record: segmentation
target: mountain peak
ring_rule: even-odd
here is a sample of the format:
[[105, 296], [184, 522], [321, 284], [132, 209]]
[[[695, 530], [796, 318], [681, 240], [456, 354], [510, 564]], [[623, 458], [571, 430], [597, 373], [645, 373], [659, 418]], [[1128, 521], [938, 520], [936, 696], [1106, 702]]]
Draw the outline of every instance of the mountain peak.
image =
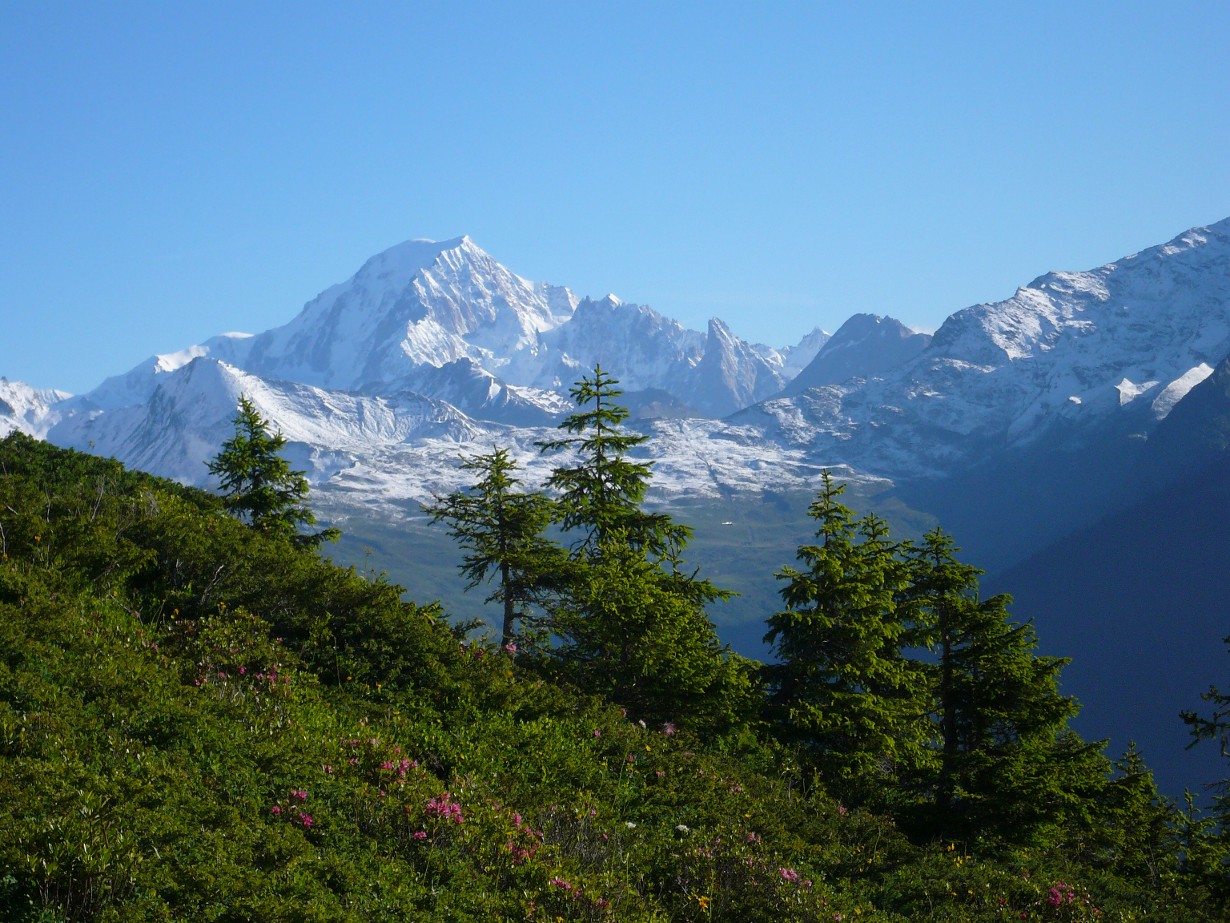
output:
[[809, 388], [840, 384], [855, 376], [879, 376], [903, 364], [921, 353], [931, 341], [931, 335], [916, 331], [891, 317], [866, 313], [852, 315], [824, 344], [810, 364], [799, 373], [787, 386], [785, 394], [796, 395]]

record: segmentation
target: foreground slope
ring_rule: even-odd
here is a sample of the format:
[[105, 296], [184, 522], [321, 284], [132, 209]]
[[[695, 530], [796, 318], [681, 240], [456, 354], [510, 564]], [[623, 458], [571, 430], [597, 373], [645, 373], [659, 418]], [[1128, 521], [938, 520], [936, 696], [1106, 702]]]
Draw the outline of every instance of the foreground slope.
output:
[[[1219, 919], [1204, 884], [1182, 871], [1173, 856], [1153, 854], [1146, 868], [1129, 839], [1141, 833], [1141, 813], [1122, 814], [1126, 827], [1104, 821], [1097, 838], [1043, 852], [1000, 852], [991, 843], [909, 845], [884, 818], [842, 808], [763, 747], [708, 742], [631, 724], [614, 708], [545, 684], [508, 655], [452, 636], [434, 609], [401, 601], [399, 588], [330, 566], [219, 515], [215, 498], [14, 435], [0, 444], [0, 495], [6, 547], [0, 570], [0, 911], [5, 920], [690, 920], [780, 920]], [[1127, 776], [1120, 791], [1129, 796], [1139, 781]]]

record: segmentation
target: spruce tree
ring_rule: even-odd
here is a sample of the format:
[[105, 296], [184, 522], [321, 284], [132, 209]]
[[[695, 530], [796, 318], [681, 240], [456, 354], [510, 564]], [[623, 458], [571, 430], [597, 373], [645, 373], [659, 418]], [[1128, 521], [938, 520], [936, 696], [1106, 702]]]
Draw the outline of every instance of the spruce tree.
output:
[[911, 634], [906, 610], [897, 607], [907, 576], [883, 521], [870, 516], [856, 523], [853, 511], [838, 501], [844, 490], [825, 470], [820, 491], [807, 512], [817, 523], [817, 542], [797, 549], [802, 568], [784, 567], [778, 572], [785, 609], [771, 616], [766, 639], [781, 662], [764, 667], [770, 689], [769, 714], [781, 740], [798, 745], [832, 788], [848, 799], [878, 799], [901, 780], [914, 775], [931, 756], [926, 679], [919, 665], [903, 655]]
[[573, 549], [586, 559], [593, 559], [617, 530], [621, 541], [637, 548], [644, 548], [651, 557], [668, 561], [677, 559], [692, 534], [688, 527], [674, 523], [666, 513], [645, 511], [642, 506], [650, 482], [651, 464], [631, 460], [627, 453], [647, 440], [647, 436], [629, 432], [623, 426], [630, 412], [615, 401], [622, 393], [617, 380], [597, 365], [591, 377], [583, 377], [569, 391], [579, 408], [559, 425], [569, 435], [537, 443], [542, 452], [573, 451], [576, 463], [555, 468], [546, 486], [559, 492], [560, 523], [565, 531], [581, 533]]
[[517, 626], [535, 636], [539, 627], [532, 610], [565, 583], [568, 562], [562, 549], [543, 535], [553, 517], [554, 505], [544, 494], [520, 492], [520, 480], [514, 475], [519, 466], [506, 449], [498, 448], [462, 462], [463, 469], [476, 472], [480, 477], [473, 487], [455, 492], [426, 507], [433, 520], [449, 522], [449, 531], [466, 552], [459, 570], [467, 580], [467, 591], [494, 577], [495, 587], [485, 601], [502, 603], [501, 646], [508, 647], [518, 637]]
[[928, 664], [940, 750], [939, 766], [929, 785], [935, 808], [932, 826], [957, 836], [989, 831], [1022, 843], [1054, 837], [1065, 824], [1080, 822], [1069, 810], [1076, 792], [1104, 784], [1109, 764], [1066, 727], [1078, 709], [1074, 700], [1058, 692], [1058, 676], [1067, 659], [1038, 656], [1032, 625], [1015, 621], [1007, 610], [1012, 599], [1004, 594], [981, 600], [977, 582], [983, 571], [957, 561], [953, 539], [937, 527], [908, 552], [912, 577], [908, 599], [922, 628], [920, 638], [932, 652], [935, 661]]
[[617, 403], [619, 382], [599, 366], [570, 390], [579, 408], [559, 425], [569, 435], [539, 443], [542, 452], [572, 451], [571, 463], [557, 467], [546, 483], [560, 493], [555, 504], [564, 533], [578, 535], [571, 547], [567, 590], [552, 603], [551, 628], [558, 641], [549, 658], [563, 678], [625, 706], [631, 716], [650, 723], [668, 721], [716, 731], [741, 721], [750, 705], [751, 665], [722, 647], [703, 606], [731, 595], [684, 568], [682, 553], [692, 532], [665, 513], [642, 508], [650, 480], [650, 464], [631, 460], [627, 454], [647, 438], [622, 428], [629, 411]]
[[334, 541], [340, 536], [339, 530], [330, 528], [316, 533], [302, 534], [299, 528], [316, 524], [317, 520], [307, 504], [309, 485], [303, 471], [294, 471], [281, 454], [287, 439], [279, 432], [270, 434], [268, 421], [262, 417], [250, 399], [242, 395], [233, 421], [236, 434], [225, 442], [217, 456], [207, 464], [209, 472], [219, 478], [225, 508], [252, 528], [268, 536], [286, 539], [300, 546], [315, 547], [327, 540]]

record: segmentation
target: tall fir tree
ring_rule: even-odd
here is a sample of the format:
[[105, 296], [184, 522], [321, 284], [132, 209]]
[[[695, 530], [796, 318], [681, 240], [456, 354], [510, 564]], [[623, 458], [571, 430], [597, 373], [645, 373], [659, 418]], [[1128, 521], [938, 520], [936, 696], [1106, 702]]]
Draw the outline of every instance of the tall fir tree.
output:
[[668, 721], [708, 730], [727, 729], [748, 717], [753, 679], [751, 663], [723, 648], [703, 607], [731, 595], [684, 568], [683, 553], [692, 530], [674, 522], [668, 514], [642, 508], [650, 480], [650, 464], [630, 460], [627, 453], [646, 439], [623, 428], [629, 411], [618, 403], [618, 381], [598, 366], [571, 390], [579, 409], [560, 424], [568, 436], [538, 444], [542, 452], [572, 451], [571, 463], [557, 467], [546, 483], [560, 493], [555, 502], [561, 528], [579, 536], [570, 549], [569, 587], [552, 606], [552, 629], [559, 641], [549, 657], [556, 671], [566, 679], [624, 705], [632, 716], [651, 723]]
[[326, 541], [335, 541], [341, 532], [332, 528], [313, 533], [303, 534], [300, 527], [316, 525], [317, 520], [307, 503], [309, 485], [303, 471], [293, 470], [281, 454], [287, 439], [279, 432], [270, 434], [268, 421], [263, 418], [247, 396], [241, 396], [234, 420], [235, 435], [225, 442], [217, 456], [207, 464], [209, 472], [219, 478], [225, 509], [254, 529], [271, 537], [284, 538], [300, 546], [315, 547]]
[[937, 527], [907, 551], [911, 579], [907, 597], [920, 631], [919, 639], [932, 653], [934, 660], [927, 664], [940, 750], [938, 769], [926, 783], [935, 810], [927, 812], [929, 828], [956, 837], [990, 832], [1018, 842], [1053, 840], [1065, 827], [1082, 822], [1069, 809], [1078, 793], [1104, 784], [1110, 766], [1094, 746], [1083, 743], [1067, 726], [1079, 708], [1073, 699], [1060, 693], [1057, 679], [1067, 659], [1038, 656], [1032, 625], [1015, 621], [1007, 610], [1012, 599], [1004, 594], [981, 600], [978, 582], [983, 571], [956, 560], [957, 549], [951, 537]]
[[555, 468], [546, 485], [559, 492], [560, 523], [565, 531], [581, 533], [574, 549], [583, 557], [593, 560], [616, 531], [621, 541], [644, 550], [653, 558], [669, 561], [677, 560], [691, 536], [691, 529], [673, 522], [668, 514], [648, 511], [642, 507], [651, 477], [651, 465], [628, 458], [629, 451], [644, 443], [648, 437], [627, 431], [623, 425], [630, 413], [616, 401], [622, 394], [618, 380], [596, 365], [592, 375], [584, 377], [569, 390], [578, 408], [559, 425], [569, 435], [537, 443], [542, 452], [573, 451], [576, 463]]
[[519, 468], [507, 449], [499, 448], [463, 461], [462, 468], [480, 476], [473, 486], [436, 499], [435, 503], [426, 507], [433, 520], [448, 522], [450, 533], [466, 551], [460, 569], [469, 590], [493, 578], [495, 586], [487, 601], [502, 604], [501, 645], [507, 647], [519, 639], [537, 637], [543, 627], [535, 609], [566, 585], [569, 561], [562, 548], [543, 534], [554, 517], [554, 504], [543, 494], [522, 492], [515, 473]]
[[778, 574], [785, 608], [771, 617], [765, 639], [780, 660], [764, 668], [770, 691], [769, 714], [781, 740], [797, 745], [835, 791], [848, 799], [877, 800], [903, 780], [918, 774], [932, 756], [926, 681], [921, 666], [903, 655], [911, 634], [906, 611], [897, 606], [908, 577], [882, 520], [870, 517], [856, 523], [853, 511], [839, 501], [844, 489], [825, 470], [820, 491], [807, 512], [817, 523], [817, 542], [797, 549], [802, 568], [784, 567]]

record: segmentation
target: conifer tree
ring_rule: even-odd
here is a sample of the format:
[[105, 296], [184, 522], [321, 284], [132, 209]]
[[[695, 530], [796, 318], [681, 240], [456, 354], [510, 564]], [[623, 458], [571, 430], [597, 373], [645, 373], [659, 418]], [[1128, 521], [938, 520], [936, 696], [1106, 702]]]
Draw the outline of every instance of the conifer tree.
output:
[[500, 448], [461, 462], [463, 469], [476, 472], [480, 478], [474, 486], [440, 498], [426, 508], [433, 520], [449, 522], [449, 531], [465, 551], [460, 573], [469, 580], [465, 588], [469, 590], [494, 577], [496, 586], [486, 600], [502, 603], [501, 645], [507, 647], [516, 639], [518, 622], [524, 631], [534, 606], [564, 585], [568, 561], [562, 549], [542, 534], [553, 519], [554, 504], [544, 495], [519, 491], [520, 480], [514, 475], [519, 466], [506, 449]]
[[[1213, 816], [1215, 823], [1202, 823], [1194, 819], [1190, 822], [1192, 847], [1189, 851], [1194, 863], [1197, 859], [1206, 876], [1217, 881], [1216, 887], [1223, 897], [1230, 896], [1230, 776], [1214, 783]], [[1200, 698], [1213, 706], [1210, 713], [1202, 714], [1193, 710], [1184, 710], [1180, 717], [1189, 728], [1192, 738], [1189, 748], [1204, 740], [1217, 742], [1223, 757], [1230, 760], [1230, 693], [1222, 692], [1218, 686], [1212, 685]], [[1222, 640], [1230, 646], [1230, 635]]]
[[617, 403], [619, 382], [599, 366], [571, 390], [579, 409], [560, 424], [568, 436], [538, 444], [543, 452], [572, 450], [573, 462], [556, 468], [546, 483], [561, 493], [555, 502], [564, 532], [580, 534], [571, 549], [567, 589], [552, 606], [551, 627], [559, 642], [550, 655], [559, 674], [580, 686], [603, 694], [629, 709], [631, 716], [650, 722], [669, 721], [713, 730], [743, 720], [751, 702], [751, 664], [722, 647], [703, 606], [731, 594], [684, 570], [682, 553], [692, 532], [665, 513], [646, 511], [642, 506], [650, 480], [650, 465], [628, 459], [627, 453], [646, 439], [621, 427], [629, 412]]
[[825, 470], [820, 491], [807, 512], [817, 523], [817, 542], [797, 549], [802, 568], [784, 567], [778, 574], [785, 608], [771, 617], [765, 639], [781, 661], [764, 668], [770, 689], [770, 715], [781, 739], [800, 745], [830, 785], [847, 798], [866, 799], [885, 793], [886, 786], [918, 772], [921, 765], [931, 758], [926, 679], [919, 665], [902, 654], [911, 634], [906, 611], [897, 606], [908, 577], [882, 520], [870, 516], [856, 524], [853, 511], [838, 501], [844, 490]]
[[1053, 836], [1063, 825], [1077, 820], [1067, 809], [1077, 791], [1104, 785], [1110, 765], [1092, 747], [1083, 743], [1066, 726], [1078, 710], [1074, 700], [1058, 692], [1058, 676], [1067, 659], [1038, 656], [1032, 625], [1014, 621], [1007, 609], [1012, 599], [1004, 594], [980, 600], [977, 582], [983, 571], [955, 560], [957, 550], [950, 536], [937, 528], [926, 535], [921, 545], [908, 550], [912, 578], [908, 597], [921, 631], [920, 638], [933, 653], [935, 662], [927, 664], [939, 733], [940, 762], [929, 785], [936, 810], [932, 823], [954, 836], [990, 830], [1018, 842]]
[[219, 478], [225, 508], [252, 528], [271, 537], [283, 538], [303, 547], [316, 547], [324, 541], [334, 541], [340, 536], [339, 530], [332, 528], [309, 534], [302, 534], [299, 527], [315, 525], [317, 521], [307, 503], [309, 485], [303, 472], [293, 470], [281, 454], [287, 440], [280, 432], [271, 434], [268, 421], [262, 417], [250, 399], [242, 395], [234, 419], [235, 435], [225, 442], [217, 456], [207, 464], [210, 473]]
[[591, 377], [583, 377], [569, 391], [579, 408], [559, 425], [569, 435], [537, 444], [542, 452], [573, 451], [576, 456], [575, 464], [556, 467], [546, 485], [559, 492], [560, 522], [565, 531], [577, 531], [582, 534], [573, 549], [586, 559], [594, 559], [616, 530], [631, 547], [644, 548], [651, 557], [667, 561], [676, 560], [692, 534], [690, 528], [673, 522], [667, 513], [645, 511], [642, 507], [650, 480], [650, 464], [629, 459], [628, 452], [646, 441], [646, 436], [628, 432], [622, 426], [630, 412], [615, 401], [622, 393], [617, 380], [597, 365]]

